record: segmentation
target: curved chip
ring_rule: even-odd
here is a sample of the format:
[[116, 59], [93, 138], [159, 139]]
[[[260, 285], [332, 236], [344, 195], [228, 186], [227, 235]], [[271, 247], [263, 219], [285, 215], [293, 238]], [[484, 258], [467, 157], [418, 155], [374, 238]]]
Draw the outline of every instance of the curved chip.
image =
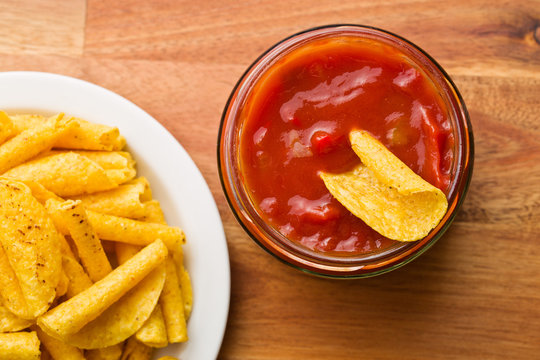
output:
[[165, 325], [162, 311], [160, 306], [158, 303], [150, 316], [140, 329], [136, 332], [135, 337], [137, 340], [146, 345], [150, 346], [154, 348], [160, 348], [164, 347], [168, 345], [167, 331]]
[[132, 337], [127, 340], [121, 360], [150, 360], [154, 349], [141, 343], [134, 337]]
[[55, 228], [45, 209], [33, 196], [29, 188], [23, 183], [8, 179], [0, 178], [0, 268], [4, 276], [0, 277], [0, 294], [6, 307], [17, 316], [26, 319], [32, 319], [44, 313], [49, 307], [56, 295], [56, 289], [61, 277], [60, 235]]
[[[128, 261], [118, 267], [104, 278], [82, 292], [57, 306], [37, 319], [37, 324], [50, 335], [63, 340], [68, 335], [77, 332], [102, 314], [118, 300], [131, 290], [151, 272], [166, 260], [168, 252], [163, 242], [158, 239], [144, 248]], [[102, 343], [102, 347], [109, 346]]]
[[85, 360], [85, 357], [80, 349], [76, 348], [48, 335], [44, 332], [37, 326], [32, 326], [32, 330], [35, 331], [40, 341], [45, 349], [51, 354], [53, 359], [78, 360]]
[[15, 127], [11, 119], [5, 112], [1, 111], [0, 112], [0, 144], [4, 143], [7, 139], [15, 135]]
[[[137, 330], [135, 337], [143, 344], [156, 348], [165, 347], [168, 343], [167, 332], [164, 321], [163, 314], [161, 310], [161, 306], [158, 303], [147, 320], [140, 329]], [[116, 242], [115, 245], [117, 259], [119, 264], [123, 264], [136, 254], [139, 251], [139, 247], [127, 244]]]
[[104, 348], [94, 349], [85, 351], [85, 356], [86, 360], [120, 360], [122, 353], [124, 343], [119, 343], [119, 344], [112, 346]]
[[32, 158], [37, 155], [51, 149], [56, 140], [61, 136], [78, 126], [75, 122], [69, 119], [63, 119], [63, 114], [58, 115], [50, 118], [42, 124], [36, 127], [29, 129], [23, 131], [0, 146], [0, 173], [3, 173], [12, 168], [23, 163], [27, 160]]
[[73, 152], [68, 152], [64, 153], [54, 153], [41, 157], [18, 166], [6, 172], [4, 176], [25, 181], [30, 180], [35, 181], [41, 184], [47, 189], [60, 196], [71, 196], [107, 190], [117, 187], [119, 184], [109, 177], [108, 171], [87, 157]]
[[[135, 178], [136, 174], [135, 165], [136, 163], [129, 152], [121, 151], [107, 152], [109, 151], [93, 151], [71, 150], [69, 151], [83, 156], [93, 161], [103, 168], [106, 172], [108, 177], [117, 184], [122, 184]], [[63, 152], [54, 150], [50, 153], [61, 153]]]
[[[73, 129], [73, 131], [67, 133], [57, 139], [54, 144], [53, 148], [79, 149], [86, 150], [105, 150], [109, 151], [116, 150], [120, 150], [125, 144], [125, 139], [120, 134], [118, 128], [90, 122], [79, 118], [72, 118], [79, 126]], [[16, 131], [19, 132], [39, 126], [47, 119], [42, 115], [30, 114], [18, 114], [10, 116], [15, 125]]]
[[0, 333], [9, 332], [14, 332], [22, 330], [30, 326], [34, 322], [31, 320], [21, 319], [12, 313], [4, 306], [0, 303]]
[[0, 360], [39, 360], [41, 355], [40, 348], [40, 342], [35, 332], [17, 332], [13, 333], [0, 333]]
[[164, 266], [160, 265], [131, 290], [111, 306], [97, 318], [86, 325], [76, 333], [71, 334], [62, 337], [62, 340], [69, 344], [85, 349], [93, 349], [106, 347], [120, 343], [135, 333], [147, 320], [155, 308], [164, 285], [166, 275]]
[[359, 156], [363, 163], [351, 171], [340, 174], [321, 173], [321, 177], [331, 194], [352, 213], [361, 219], [369, 226], [387, 238], [400, 241], [414, 241], [424, 238], [440, 221], [446, 212], [448, 205], [445, 194], [439, 189], [428, 183], [415, 173], [378, 141], [365, 131], [355, 131], [350, 133], [350, 140], [354, 151]]
[[139, 178], [121, 185], [118, 188], [102, 192], [77, 196], [72, 199], [81, 200], [86, 209], [92, 210], [100, 213], [123, 217], [138, 219], [146, 216], [146, 204], [145, 199], [151, 198], [151, 193], [148, 182], [145, 178]]

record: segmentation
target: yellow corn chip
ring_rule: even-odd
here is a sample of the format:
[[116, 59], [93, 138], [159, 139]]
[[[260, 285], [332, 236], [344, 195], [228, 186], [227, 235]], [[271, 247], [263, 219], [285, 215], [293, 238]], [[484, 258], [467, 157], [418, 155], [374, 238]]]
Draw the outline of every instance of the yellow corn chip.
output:
[[25, 130], [36, 127], [44, 123], [48, 119], [42, 115], [32, 114], [11, 114], [10, 117], [14, 125], [16, 133], [19, 133]]
[[71, 334], [61, 337], [64, 341], [79, 348], [90, 349], [100, 348], [115, 345], [131, 336], [144, 324], [151, 314], [157, 303], [165, 281], [165, 270], [163, 264], [154, 270], [149, 274], [132, 289], [111, 306], [97, 318], [86, 325], [76, 333]]
[[0, 333], [0, 360], [40, 360], [40, 342], [35, 332], [17, 332], [15, 333]]
[[[129, 152], [121, 151], [117, 151], [113, 152], [105, 151], [90, 151], [72, 150], [66, 152], [73, 152], [86, 157], [95, 162], [105, 169], [122, 169], [130, 167], [133, 168], [135, 164], [135, 162]], [[56, 150], [49, 152], [54, 154], [59, 153], [64, 153], [67, 151], [59, 151]]]
[[[140, 329], [136, 332], [135, 337], [141, 342], [146, 345], [156, 348], [165, 347], [168, 343], [167, 333], [160, 304], [157, 304], [150, 316]], [[140, 251], [140, 247], [123, 243], [117, 242], [116, 241], [115, 246], [117, 259], [119, 264], [123, 264], [124, 263], [134, 256]]]
[[14, 332], [22, 330], [30, 326], [34, 322], [31, 320], [21, 319], [12, 313], [4, 306], [0, 303], [0, 333], [7, 332]]
[[[182, 298], [184, 302], [184, 315], [186, 319], [189, 319], [190, 315], [192, 311], [193, 301], [193, 294], [190, 275], [182, 263], [179, 267], [177, 264], [177, 273], [179, 270], [179, 280], [182, 293]], [[175, 259], [174, 253], [172, 258]]]
[[0, 233], [0, 267], [3, 276], [0, 276], [0, 294], [6, 307], [12, 312], [21, 318], [32, 319], [44, 313], [50, 306], [56, 295], [56, 288], [60, 280], [62, 267], [60, 253], [60, 246], [61, 236], [57, 231], [43, 206], [33, 197], [29, 188], [23, 183], [0, 177]]
[[[120, 150], [125, 144], [125, 140], [120, 134], [118, 128], [90, 122], [77, 118], [73, 118], [74, 122], [78, 123], [78, 127], [72, 131], [58, 138], [54, 145], [55, 148], [90, 150], [105, 150], [109, 151], [116, 150]], [[19, 114], [11, 116], [17, 132], [21, 132], [27, 129], [38, 126], [46, 120], [43, 116], [31, 114]]]
[[79, 128], [68, 135], [60, 137], [53, 147], [57, 148], [91, 150], [103, 150], [110, 151], [119, 150], [123, 148], [125, 144], [125, 140], [123, 136], [120, 135], [118, 128], [96, 123], [92, 123], [78, 118], [73, 118], [80, 125]]
[[133, 337], [128, 339], [128, 340], [124, 349], [123, 356], [122, 354], [121, 360], [150, 360], [152, 356], [153, 349], [150, 347], [143, 344], [138, 341]]
[[61, 202], [51, 199], [46, 202], [46, 207], [49, 212], [57, 212], [63, 219], [62, 221], [68, 229], [69, 233], [77, 248], [77, 252], [81, 261], [92, 281], [96, 281], [100, 280], [113, 270], [104, 251], [100, 240], [95, 233], [87, 218], [85, 209], [80, 201], [69, 200]]
[[58, 153], [48, 154], [18, 166], [6, 172], [4, 176], [25, 181], [29, 180], [36, 181], [57, 195], [64, 197], [90, 193], [107, 190], [117, 187], [119, 185], [109, 176], [109, 172], [100, 166], [100, 165], [86, 157], [72, 152]]
[[135, 245], [144, 246], [150, 243], [157, 238], [163, 241], [169, 249], [173, 250], [181, 244], [185, 243], [185, 234], [180, 228], [154, 223], [146, 223], [141, 221], [109, 215], [101, 214], [87, 209], [87, 215], [91, 225], [93, 226], [99, 238], [105, 240], [116, 241]]
[[37, 127], [25, 130], [1, 145], [0, 148], [0, 174], [5, 172], [10, 169], [21, 164], [27, 160], [43, 152], [50, 150], [57, 139], [67, 132], [78, 126], [74, 121], [63, 119], [63, 114], [51, 118]]
[[15, 313], [19, 316], [26, 316], [33, 319], [33, 316], [28, 316], [29, 311], [15, 272], [11, 266], [8, 258], [2, 246], [0, 246], [0, 274], [3, 274], [0, 277], [0, 295], [5, 305], [11, 312]]
[[67, 293], [67, 291], [69, 284], [69, 279], [66, 274], [64, 270], [62, 270], [61, 273], [59, 282], [56, 288], [56, 298], [59, 298], [63, 296]]
[[366, 224], [384, 236], [394, 240], [403, 241], [415, 241], [423, 238], [437, 225], [446, 212], [448, 206], [446, 197], [442, 191], [427, 182], [417, 175], [379, 142], [365, 131], [355, 131], [350, 133], [350, 138], [353, 149], [364, 163], [349, 172], [341, 174], [322, 173], [321, 177], [331, 194], [352, 213], [363, 220]]
[[90, 350], [86, 351], [85, 356], [87, 360], [119, 360], [122, 355], [122, 344], [119, 344], [108, 347]]
[[63, 267], [67, 276], [68, 276], [69, 282], [66, 295], [69, 299], [83, 291], [92, 286], [92, 282], [89, 277], [86, 273], [81, 265], [77, 261], [74, 257], [70, 256], [63, 255], [62, 258]]
[[160, 223], [164, 224], [166, 223], [164, 215], [160, 205], [159, 201], [155, 200], [150, 200], [144, 203], [144, 216], [140, 219], [143, 221], [153, 223]]
[[7, 139], [15, 135], [16, 131], [15, 127], [11, 119], [5, 112], [1, 111], [0, 112], [0, 144], [4, 143]]
[[122, 184], [135, 178], [136, 174], [135, 165], [136, 163], [129, 152], [121, 151], [116, 151], [112, 152], [104, 151], [93, 151], [73, 150], [69, 151], [57, 150], [53, 150], [46, 153], [47, 156], [71, 153], [77, 154], [89, 159], [104, 169], [110, 179], [116, 184]]
[[[65, 336], [77, 332], [86, 325], [100, 315], [137, 284], [166, 259], [168, 252], [162, 241], [157, 240], [144, 248], [140, 252], [125, 263], [121, 265], [104, 278], [85, 290], [39, 317], [37, 323], [42, 329], [50, 335], [65, 340]], [[114, 344], [102, 344], [101, 347], [108, 346]], [[153, 305], [148, 314], [153, 310]]]
[[167, 276], [161, 297], [160, 302], [167, 331], [168, 339], [170, 343], [184, 342], [188, 340], [185, 315], [184, 312], [184, 303], [182, 298], [182, 294], [175, 266], [171, 257], [169, 256], [165, 262]]
[[154, 348], [159, 348], [164, 347], [168, 345], [168, 341], [167, 332], [161, 307], [158, 303], [150, 316], [141, 328], [137, 331], [135, 335], [136, 339], [145, 344]]
[[[115, 184], [121, 184], [133, 179], [136, 175], [135, 165], [135, 161], [128, 152], [120, 151], [111, 152], [105, 151], [85, 151], [75, 150], [73, 151], [69, 151], [83, 156], [91, 160], [106, 170], [107, 175]], [[55, 154], [65, 153], [65, 151], [59, 151], [55, 150], [48, 153]]]
[[31, 191], [33, 196], [43, 205], [45, 204], [47, 200], [51, 199], [55, 199], [59, 201], [63, 201], [63, 199], [59, 197], [51, 191], [47, 190], [44, 186], [37, 182], [30, 180], [20, 180], [29, 187]]
[[106, 214], [123, 217], [136, 219], [145, 217], [146, 212], [146, 203], [143, 203], [144, 199], [148, 197], [147, 193], [150, 193], [149, 197], [151, 198], [151, 192], [146, 178], [138, 178], [122, 185], [115, 189], [107, 191], [73, 197], [73, 199], [81, 200], [87, 209]]
[[[183, 250], [181, 245], [179, 245], [170, 250], [171, 255], [175, 265], [180, 286], [184, 305], [184, 313], [185, 319], [189, 319], [192, 309], [193, 296], [190, 276], [183, 264]], [[146, 202], [145, 203], [146, 213], [143, 219], [148, 222], [166, 224], [165, 218], [158, 201], [156, 200], [151, 200]]]
[[81, 350], [73, 346], [67, 344], [62, 341], [57, 339], [50, 336], [44, 332], [37, 326], [32, 326], [32, 330], [36, 332], [39, 339], [44, 346], [51, 355], [53, 359], [58, 360], [86, 360]]

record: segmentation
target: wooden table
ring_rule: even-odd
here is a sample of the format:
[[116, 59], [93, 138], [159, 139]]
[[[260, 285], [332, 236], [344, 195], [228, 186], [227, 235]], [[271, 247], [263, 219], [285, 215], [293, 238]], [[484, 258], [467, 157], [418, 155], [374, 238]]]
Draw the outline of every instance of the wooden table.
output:
[[[81, 78], [111, 89], [136, 103], [165, 125], [191, 155], [208, 182], [220, 210], [229, 244], [232, 276], [232, 290], [230, 314], [220, 359], [540, 359], [540, 2], [536, 0], [468, 0], [446, 1], [387, 0], [368, 2], [354, 0], [242, 1], [48, 0], [0, 0], [0, 70], [35, 70], [59, 73]], [[248, 65], [264, 50], [284, 37], [303, 29], [329, 23], [360, 23], [384, 28], [410, 39], [434, 56], [448, 71], [460, 89], [471, 114], [476, 146], [474, 175], [466, 201], [451, 230], [427, 253], [400, 270], [375, 278], [357, 281], [331, 281], [307, 276], [271, 258], [244, 233], [227, 206], [217, 175], [215, 144], [221, 113], [232, 87]]]

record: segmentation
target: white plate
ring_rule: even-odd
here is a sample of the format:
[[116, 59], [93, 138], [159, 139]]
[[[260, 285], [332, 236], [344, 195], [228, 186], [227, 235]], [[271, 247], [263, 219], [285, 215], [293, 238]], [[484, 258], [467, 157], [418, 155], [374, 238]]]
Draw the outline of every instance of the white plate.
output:
[[185, 264], [192, 278], [194, 297], [193, 311], [188, 324], [189, 342], [181, 345], [172, 345], [156, 353], [155, 358], [165, 355], [181, 356], [182, 360], [197, 359], [215, 359], [219, 351], [227, 322], [230, 294], [230, 271], [228, 253], [223, 227], [216, 205], [205, 181], [194, 163], [183, 148], [166, 129], [147, 113], [126, 99], [108, 90], [82, 80], [54, 74], [34, 72], [0, 72], [0, 109], [9, 113], [27, 111], [49, 114], [61, 112], [95, 122], [118, 127], [127, 140], [128, 148], [138, 163], [138, 174], [144, 176], [149, 180], [154, 195], [161, 203], [168, 221], [172, 225], [181, 227], [186, 233]]

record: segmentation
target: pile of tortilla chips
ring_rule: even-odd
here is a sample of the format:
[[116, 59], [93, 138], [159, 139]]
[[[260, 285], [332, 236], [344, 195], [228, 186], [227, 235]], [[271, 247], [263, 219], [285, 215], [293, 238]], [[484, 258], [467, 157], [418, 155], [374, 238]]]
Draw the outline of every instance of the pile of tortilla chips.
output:
[[124, 151], [125, 140], [116, 128], [58, 115], [48, 118], [37, 115], [8, 115], [0, 111], [0, 359], [34, 359], [47, 358], [56, 360], [87, 359], [117, 360], [124, 359], [151, 359], [153, 349], [171, 344], [188, 340], [186, 322], [191, 312], [192, 298], [190, 278], [183, 265], [184, 233], [180, 228], [167, 226], [159, 202], [153, 199], [148, 180], [136, 176], [135, 163], [130, 154]]
[[361, 219], [369, 226], [387, 238], [400, 241], [414, 241], [424, 238], [440, 221], [445, 214], [448, 206], [445, 194], [439, 189], [430, 184], [415, 173], [378, 141], [365, 131], [352, 131], [349, 136], [354, 151], [360, 158], [363, 163], [347, 173], [338, 174], [322, 173], [321, 177], [331, 194], [352, 213]]

